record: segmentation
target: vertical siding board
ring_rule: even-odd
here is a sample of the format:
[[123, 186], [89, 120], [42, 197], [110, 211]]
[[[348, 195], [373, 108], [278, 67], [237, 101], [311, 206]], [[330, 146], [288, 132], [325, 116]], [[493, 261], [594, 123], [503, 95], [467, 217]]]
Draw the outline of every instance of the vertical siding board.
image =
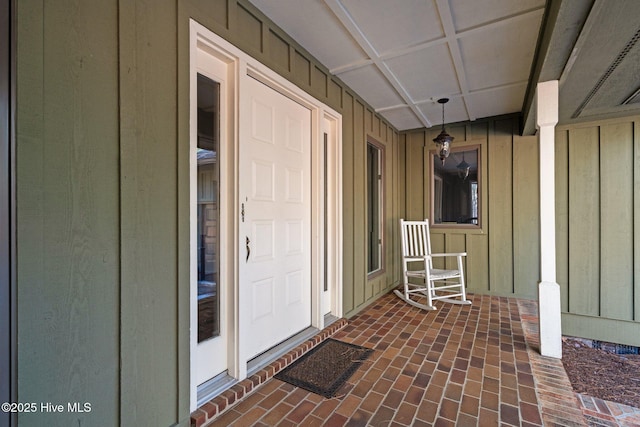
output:
[[290, 58], [290, 45], [277, 34], [273, 31], [269, 31], [265, 48], [267, 54], [271, 60], [275, 69], [279, 70], [282, 72], [288, 73], [291, 69]]
[[402, 133], [398, 135], [398, 152], [397, 173], [399, 190], [398, 193], [398, 215], [394, 222], [394, 227], [397, 231], [396, 237], [397, 236], [395, 248], [394, 248], [397, 252], [396, 257], [397, 261], [396, 276], [402, 282], [401, 240], [399, 229], [400, 225], [399, 220], [402, 218], [407, 218], [407, 210], [406, 206], [407, 194], [407, 161], [406, 152], [407, 144], [406, 144], [408, 137], [406, 133]]
[[599, 139], [597, 127], [572, 129], [569, 134], [569, 211], [572, 219], [569, 225], [569, 311], [572, 313], [598, 316], [600, 300], [600, 229], [599, 164]]
[[343, 108], [342, 99], [342, 87], [332, 79], [328, 82], [328, 101], [335, 109], [340, 110]]
[[556, 280], [560, 287], [561, 297], [561, 310], [567, 312], [569, 309], [569, 241], [569, 202], [568, 183], [569, 179], [568, 156], [568, 131], [562, 130], [556, 132], [555, 153], [555, 166], [556, 218]]
[[294, 59], [293, 68], [294, 72], [293, 74], [294, 82], [304, 88], [308, 88], [311, 83], [311, 64], [309, 60], [303, 54], [296, 50], [294, 55]]
[[392, 163], [393, 173], [393, 186], [391, 196], [393, 200], [393, 214], [388, 220], [390, 223], [389, 227], [391, 228], [393, 237], [389, 250], [393, 261], [393, 275], [389, 283], [396, 284], [401, 273], [400, 255], [400, 243], [399, 220], [403, 214], [402, 209], [401, 210], [404, 191], [402, 184], [400, 172], [403, 168], [402, 163], [403, 158], [400, 149], [401, 145], [399, 136], [397, 132], [392, 131], [393, 153], [393, 159]]
[[374, 132], [374, 125], [373, 112], [371, 109], [367, 108], [365, 110], [365, 133], [369, 133], [374, 135], [377, 139], [379, 137], [378, 136], [376, 132]]
[[423, 184], [421, 198], [422, 196], [422, 208], [421, 206], [422, 214], [419, 219], [427, 219], [431, 220], [431, 172], [433, 165], [434, 157], [431, 155], [429, 146], [426, 142], [422, 151], [422, 163], [423, 167], [422, 180]]
[[513, 181], [512, 170], [512, 147], [513, 129], [511, 120], [494, 121], [494, 127], [488, 143], [488, 178], [489, 222], [489, 234], [490, 290], [502, 293], [513, 293], [513, 230], [512, 185]]
[[533, 297], [537, 295], [537, 284], [540, 279], [540, 240], [539, 233], [540, 227], [539, 206], [539, 154], [537, 136], [521, 137], [515, 136], [513, 146], [513, 230], [514, 272], [514, 292], [518, 295]]
[[[466, 235], [462, 233], [449, 233], [444, 235], [445, 237], [445, 244], [444, 253], [452, 253], [465, 252], [467, 251], [466, 242]], [[457, 257], [446, 257], [445, 264], [446, 268], [451, 269], [457, 269]], [[466, 257], [463, 257], [463, 270], [466, 271], [467, 269], [467, 261]]]
[[394, 272], [395, 260], [394, 253], [395, 221], [396, 215], [395, 210], [398, 190], [396, 186], [397, 184], [394, 164], [397, 159], [395, 151], [395, 138], [391, 138], [385, 145], [384, 182], [385, 187], [383, 196], [384, 206], [383, 225], [384, 233], [383, 237], [385, 270], [385, 283], [381, 283], [380, 292], [385, 289], [387, 285], [394, 282]]
[[632, 290], [633, 294], [634, 308], [634, 321], [640, 322], [640, 121], [637, 120], [633, 122], [633, 184], [633, 237], [634, 241], [633, 262], [633, 277], [634, 277]]
[[467, 238], [467, 246], [468, 250], [466, 275], [467, 285], [470, 291], [481, 293], [485, 293], [489, 291], [488, 235], [482, 234], [470, 234]]
[[[402, 190], [398, 196], [399, 210], [399, 218], [408, 219], [407, 198], [408, 200], [408, 170], [407, 147], [407, 141], [410, 137], [405, 133], [399, 135], [398, 158], [398, 173], [399, 185]], [[397, 225], [399, 228], [399, 220]]]
[[[178, 354], [181, 350], [178, 345], [177, 258], [177, 172], [176, 153], [177, 148], [176, 55], [166, 52], [177, 52], [175, 28], [177, 11], [175, 2], [168, 0], [151, 4], [140, 1], [120, 4], [120, 23], [121, 177], [121, 245], [122, 267], [121, 317], [123, 326], [121, 333], [121, 425], [170, 425], [182, 418], [178, 413]], [[149, 390], [162, 390], [162, 393], [150, 393]]]
[[471, 123], [471, 127], [469, 135], [470, 140], [477, 141], [475, 140], [482, 141], [486, 141], [488, 138], [488, 128], [489, 122], [485, 122], [477, 123]]
[[241, 38], [245, 47], [253, 56], [260, 57], [263, 51], [264, 42], [263, 37], [263, 22], [249, 10], [242, 5], [238, 3], [236, 7], [236, 26], [232, 27], [232, 31], [235, 36]]
[[313, 66], [311, 92], [316, 98], [325, 101], [328, 96], [328, 76], [321, 70], [317, 67]]
[[343, 213], [343, 281], [344, 285], [343, 294], [343, 307], [345, 314], [355, 309], [354, 296], [354, 254], [355, 250], [354, 243], [354, 177], [353, 173], [354, 151], [354, 98], [349, 92], [344, 92], [343, 127]]
[[[63, 286], [55, 282], [57, 271], [51, 274], [52, 258], [44, 242], [52, 240], [48, 235], [53, 224], [59, 228], [57, 215], [44, 215], [54, 200], [49, 200], [51, 165], [47, 163], [48, 152], [45, 125], [46, 108], [44, 101], [47, 90], [44, 77], [48, 70], [45, 64], [45, 12], [42, 2], [16, 2], [16, 35], [17, 39], [16, 72], [17, 109], [16, 132], [16, 224], [19, 243], [16, 248], [17, 292], [17, 321], [20, 326], [17, 338], [17, 356], [20, 363], [17, 368], [17, 401], [41, 400], [58, 395], [58, 390], [67, 388], [66, 379], [55, 374], [54, 384], [42, 380], [47, 376], [59, 372], [67, 361], [67, 355], [64, 349], [69, 343], [62, 333], [59, 338], [55, 332], [62, 329], [60, 315], [64, 302], [59, 301], [59, 295], [66, 292], [68, 279], [63, 279]], [[29, 413], [21, 415], [21, 419], [35, 425], [47, 425], [48, 419]], [[117, 404], [113, 398], [106, 402], [113, 413]], [[45, 356], [62, 354], [62, 361]]]
[[[191, 5], [186, 2], [178, 2], [178, 23], [177, 27], [178, 35], [178, 79], [177, 98], [178, 110], [177, 127], [178, 131], [177, 152], [177, 183], [178, 188], [177, 209], [178, 218], [177, 247], [178, 256], [177, 267], [177, 288], [176, 296], [178, 307], [178, 367], [178, 396], [177, 409], [179, 417], [190, 413], [190, 391], [191, 387], [190, 368], [190, 317], [190, 294], [191, 290], [190, 273], [190, 178], [190, 138], [188, 137], [190, 129], [190, 48], [190, 24], [189, 17], [195, 16], [191, 10]], [[226, 4], [219, 6], [226, 14]]]
[[633, 131], [631, 123], [618, 123], [601, 126], [600, 155], [600, 192], [601, 258], [601, 316], [612, 319], [633, 320], [633, 206], [630, 202], [633, 198]]
[[354, 176], [353, 183], [353, 198], [354, 204], [353, 209], [354, 253], [354, 302], [356, 306], [362, 305], [366, 299], [366, 294], [365, 289], [367, 282], [366, 278], [367, 274], [366, 253], [367, 255], [366, 208], [366, 193], [365, 189], [366, 173], [366, 146], [367, 146], [365, 130], [365, 106], [357, 100], [354, 104], [354, 142], [353, 163], [351, 167]]
[[424, 172], [423, 156], [424, 136], [422, 132], [408, 134], [405, 147], [406, 177], [405, 176], [407, 189], [406, 196], [406, 220], [413, 220], [424, 219], [423, 204], [424, 192], [423, 187], [425, 170]]
[[[430, 235], [431, 248], [433, 253], [444, 253], [446, 250], [446, 236], [444, 233], [431, 230]], [[447, 260], [441, 257], [435, 257], [433, 260], [433, 266], [436, 268], [445, 268]]]
[[20, 425], [56, 425], [89, 424], [118, 425], [119, 345], [117, 331], [119, 327], [118, 124], [118, 88], [117, 3], [108, 2], [92, 5], [73, 2], [16, 2], [16, 107], [16, 225], [18, 238], [16, 263], [18, 328], [17, 335], [17, 402], [66, 402], [83, 401], [96, 402], [92, 413], [61, 413], [54, 415], [41, 411], [19, 414]]

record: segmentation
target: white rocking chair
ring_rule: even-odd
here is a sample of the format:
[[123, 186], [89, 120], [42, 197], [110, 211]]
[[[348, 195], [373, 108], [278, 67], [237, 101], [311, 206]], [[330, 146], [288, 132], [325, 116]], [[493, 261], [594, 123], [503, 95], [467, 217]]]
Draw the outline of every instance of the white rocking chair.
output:
[[[403, 292], [399, 288], [394, 291], [397, 296], [413, 306], [427, 310], [435, 310], [434, 300], [440, 300], [456, 304], [468, 305], [472, 304], [466, 297], [462, 258], [467, 253], [431, 253], [429, 226], [428, 220], [420, 221], [407, 221], [400, 219], [401, 228], [403, 276]], [[457, 269], [434, 269], [432, 260], [436, 257], [457, 257]], [[422, 263], [420, 270], [409, 270], [409, 263]], [[411, 283], [409, 279], [413, 279], [415, 283]]]

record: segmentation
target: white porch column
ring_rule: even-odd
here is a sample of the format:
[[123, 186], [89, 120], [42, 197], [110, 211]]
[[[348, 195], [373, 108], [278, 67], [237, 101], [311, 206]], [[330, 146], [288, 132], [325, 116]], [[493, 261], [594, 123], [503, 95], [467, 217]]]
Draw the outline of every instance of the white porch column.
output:
[[555, 126], [558, 121], [558, 80], [538, 83], [536, 94], [537, 107], [536, 112], [536, 125], [539, 131], [540, 168], [540, 243], [541, 281], [538, 287], [540, 350], [542, 355], [558, 358], [562, 357], [560, 288], [556, 281], [555, 209], [555, 178], [554, 174], [555, 164], [554, 153], [555, 147]]

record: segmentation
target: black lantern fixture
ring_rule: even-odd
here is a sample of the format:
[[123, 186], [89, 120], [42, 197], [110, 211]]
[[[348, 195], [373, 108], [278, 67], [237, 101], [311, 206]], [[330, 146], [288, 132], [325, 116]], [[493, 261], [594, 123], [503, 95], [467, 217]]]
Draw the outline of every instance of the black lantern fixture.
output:
[[458, 176], [464, 181], [469, 176], [470, 168], [470, 164], [468, 164], [465, 160], [464, 155], [464, 151], [462, 154], [462, 161], [456, 166], [457, 168]]
[[441, 98], [436, 101], [442, 105], [442, 128], [440, 134], [432, 140], [436, 145], [438, 149], [438, 153], [439, 157], [444, 165], [446, 159], [450, 153], [451, 144], [454, 138], [448, 134], [445, 130], [444, 123], [444, 105], [450, 100], [447, 98]]

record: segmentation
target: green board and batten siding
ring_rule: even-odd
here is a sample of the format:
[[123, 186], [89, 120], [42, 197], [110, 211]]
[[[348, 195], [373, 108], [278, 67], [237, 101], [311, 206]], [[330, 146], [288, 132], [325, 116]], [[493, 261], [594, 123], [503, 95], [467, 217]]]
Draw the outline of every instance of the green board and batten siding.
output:
[[[92, 403], [92, 412], [82, 414], [64, 413], [52, 417], [42, 413], [20, 416], [20, 425], [124, 425], [151, 426], [189, 424], [189, 163], [189, 18], [193, 18], [276, 71], [343, 115], [344, 267], [344, 314], [352, 316], [400, 280], [395, 249], [401, 181], [396, 168], [399, 151], [399, 133], [373, 112], [367, 104], [245, 0], [139, 1], [91, 2], [17, 2], [17, 156], [18, 296], [19, 400], [60, 403], [80, 401]], [[365, 148], [369, 135], [385, 146], [386, 192], [393, 196], [385, 204], [386, 274], [369, 281], [365, 269]]]
[[563, 333], [600, 340], [640, 346], [640, 148], [639, 117], [632, 117], [557, 128], [556, 136], [556, 199], [557, 203], [556, 222], [558, 281], [562, 291]]

